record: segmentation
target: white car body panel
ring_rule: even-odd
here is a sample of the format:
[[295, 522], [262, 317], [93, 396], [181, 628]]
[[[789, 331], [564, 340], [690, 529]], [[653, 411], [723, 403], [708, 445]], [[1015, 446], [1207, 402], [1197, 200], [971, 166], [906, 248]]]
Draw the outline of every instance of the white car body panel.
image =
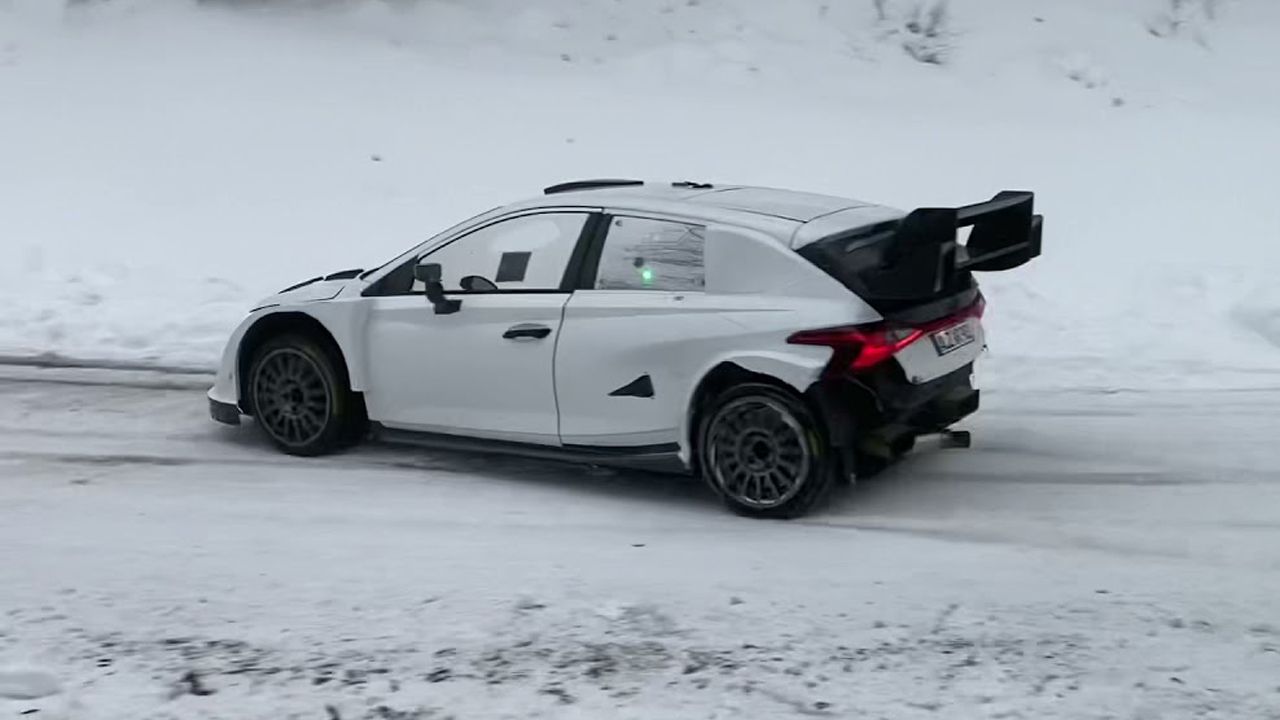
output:
[[[341, 350], [353, 390], [363, 393], [369, 418], [391, 428], [537, 444], [621, 448], [672, 445], [687, 464], [691, 456], [690, 410], [700, 383], [714, 369], [726, 363], [776, 380], [802, 393], [820, 378], [833, 357], [831, 347], [787, 343], [796, 331], [866, 325], [884, 319], [874, 308], [795, 250], [835, 232], [900, 218], [902, 211], [843, 198], [737, 186], [718, 189], [645, 185], [563, 192], [487, 211], [430, 238], [363, 277], [311, 282], [263, 300], [230, 336], [210, 398], [218, 403], [241, 406], [241, 343], [255, 323], [286, 313], [301, 313], [321, 324]], [[699, 292], [573, 289], [531, 293], [462, 293], [460, 312], [438, 315], [422, 295], [363, 296], [362, 291], [433, 249], [488, 224], [524, 214], [552, 211], [600, 212], [697, 224], [705, 228], [705, 288]], [[977, 340], [942, 356], [926, 337], [901, 350], [895, 357], [911, 383], [923, 384], [973, 363], [986, 344], [979, 319], [969, 318]], [[507, 329], [532, 323], [550, 330], [543, 338], [504, 339]], [[650, 378], [652, 397], [610, 395], [643, 376]]]
[[819, 217], [860, 205], [858, 201], [849, 199], [812, 193], [768, 188], [742, 187], [728, 187], [710, 191], [691, 198], [689, 202], [702, 205], [709, 205], [731, 210], [739, 210], [802, 222], [808, 222]]
[[[462, 311], [451, 315], [436, 315], [421, 295], [365, 298], [369, 309], [361, 348], [365, 356], [365, 391], [368, 414], [389, 427], [543, 444], [559, 444], [558, 421], [553, 374], [555, 346], [568, 293], [560, 294], [492, 294], [467, 297]], [[543, 326], [551, 331], [545, 339], [504, 340], [505, 330], [523, 324]]]
[[231, 406], [240, 406], [239, 374], [238, 361], [241, 341], [245, 331], [255, 321], [257, 317], [251, 316], [240, 324], [232, 334], [224, 348], [215, 377], [213, 385], [207, 394], [211, 401]]
[[[601, 446], [636, 446], [674, 443], [683, 445], [682, 420], [695, 387], [710, 369], [723, 362], [771, 375], [802, 392], [814, 381], [832, 353], [827, 348], [786, 345], [786, 337], [793, 331], [798, 314], [822, 322], [834, 322], [847, 307], [831, 301], [808, 301], [808, 307], [779, 312], [777, 297], [694, 293], [602, 290], [576, 292], [568, 304], [556, 362], [556, 383], [561, 415], [561, 434], [565, 444]], [[652, 398], [614, 397], [610, 393], [647, 374], [655, 391]]]
[[[881, 317], [848, 290], [769, 236], [757, 230], [713, 224], [707, 229], [704, 262], [707, 269], [705, 292], [578, 290], [569, 301], [556, 361], [556, 387], [560, 404], [562, 440], [568, 445], [633, 446], [678, 443], [687, 452], [686, 407], [701, 379], [718, 364], [727, 363], [777, 378], [801, 392], [814, 382], [832, 354], [829, 348], [786, 344], [787, 337], [798, 329], [873, 322]], [[654, 386], [654, 398], [612, 397], [609, 393], [646, 374]]]
[[838, 211], [816, 218], [797, 227], [790, 239], [789, 245], [796, 250], [823, 238], [847, 229], [863, 227], [902, 218], [906, 213], [894, 208], [876, 205], [860, 205]]

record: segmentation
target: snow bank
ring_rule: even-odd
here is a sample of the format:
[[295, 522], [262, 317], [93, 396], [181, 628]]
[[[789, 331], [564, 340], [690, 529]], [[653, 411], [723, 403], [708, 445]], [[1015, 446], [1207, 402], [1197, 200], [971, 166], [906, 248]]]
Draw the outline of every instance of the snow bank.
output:
[[1115, 388], [1190, 380], [1204, 385], [1256, 385], [1280, 367], [1276, 330], [1280, 309], [1270, 270], [1280, 261], [1280, 210], [1274, 200], [1280, 96], [1266, 91], [1280, 74], [1280, 7], [1264, 0], [1239, 0], [1166, 33], [1164, 3], [953, 2], [943, 30], [927, 40], [945, 46], [945, 65], [917, 62], [905, 47], [914, 42], [909, 3], [889, 2], [882, 20], [871, 3], [601, 1], [350, 3], [320, 10], [242, 9], [124, 0], [53, 13], [47, 3], [11, 2], [0, 16], [0, 350], [199, 366], [215, 363], [224, 336], [256, 298], [315, 273], [377, 263], [460, 218], [567, 178], [604, 175], [689, 178], [798, 187], [908, 206], [970, 202], [1005, 188], [1033, 188], [1048, 219], [1046, 253], [1033, 267], [990, 279], [991, 386], [1083, 385]]

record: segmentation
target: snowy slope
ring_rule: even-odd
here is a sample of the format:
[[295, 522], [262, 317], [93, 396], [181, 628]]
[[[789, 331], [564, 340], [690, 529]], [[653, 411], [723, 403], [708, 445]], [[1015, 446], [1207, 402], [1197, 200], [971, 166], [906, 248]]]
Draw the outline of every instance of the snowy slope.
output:
[[346, 3], [335, 8], [231, 11], [182, 3], [116, 0], [63, 14], [36, 0], [9, 0], [0, 21], [0, 353], [61, 355], [208, 367], [226, 334], [256, 298], [314, 273], [377, 263], [457, 219], [570, 177], [596, 176], [676, 177], [797, 187], [910, 206], [970, 202], [1004, 188], [1033, 188], [1048, 219], [1046, 255], [1032, 267], [991, 280], [989, 386], [1143, 387], [1175, 381], [1210, 386], [1280, 384], [1280, 292], [1271, 278], [1280, 257], [1280, 206], [1275, 203], [1280, 62], [1280, 6], [1266, 0], [1223, 2], [1215, 19], [1193, 18], [1168, 38], [1160, 2], [953, 1], [946, 31], [926, 49], [942, 51], [946, 65], [917, 63], [902, 47], [915, 41], [898, 2], [878, 21], [872, 2], [638, 1]]

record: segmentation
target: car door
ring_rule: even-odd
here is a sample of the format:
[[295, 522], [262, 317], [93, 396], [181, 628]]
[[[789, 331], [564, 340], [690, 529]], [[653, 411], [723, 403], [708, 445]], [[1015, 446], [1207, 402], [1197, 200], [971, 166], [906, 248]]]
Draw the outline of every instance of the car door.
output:
[[607, 218], [607, 230], [594, 275], [588, 269], [579, 290], [568, 301], [555, 364], [562, 441], [567, 445], [637, 448], [676, 444], [679, 420], [694, 373], [719, 335], [741, 331], [710, 310], [704, 290], [703, 248], [706, 228], [696, 224], [665, 219], [616, 214]]
[[[407, 261], [390, 273], [372, 295], [366, 327], [367, 388], [366, 400], [371, 418], [394, 428], [547, 444], [559, 444], [553, 366], [564, 307], [573, 287], [565, 281], [566, 271], [591, 216], [589, 212], [560, 211], [530, 213], [500, 219], [471, 230]], [[413, 264], [436, 263], [448, 298], [462, 301], [456, 312], [438, 315], [426, 300], [421, 283], [413, 279]], [[493, 286], [483, 291], [463, 291], [464, 277], [484, 279]]]

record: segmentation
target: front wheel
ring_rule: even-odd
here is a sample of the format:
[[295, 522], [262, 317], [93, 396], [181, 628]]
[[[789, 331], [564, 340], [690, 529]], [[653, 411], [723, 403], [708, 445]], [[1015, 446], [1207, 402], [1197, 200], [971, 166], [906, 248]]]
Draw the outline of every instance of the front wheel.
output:
[[360, 407], [330, 351], [306, 336], [287, 335], [266, 341], [256, 353], [250, 367], [249, 384], [256, 423], [277, 447], [289, 454], [311, 456], [332, 452], [349, 444], [359, 423]]
[[699, 433], [699, 461], [703, 476], [731, 510], [747, 516], [765, 518], [793, 518], [804, 514], [826, 495], [838, 473], [839, 460], [829, 449], [824, 429], [802, 399], [792, 393], [768, 384], [749, 383], [737, 386], [720, 395], [703, 415]]

